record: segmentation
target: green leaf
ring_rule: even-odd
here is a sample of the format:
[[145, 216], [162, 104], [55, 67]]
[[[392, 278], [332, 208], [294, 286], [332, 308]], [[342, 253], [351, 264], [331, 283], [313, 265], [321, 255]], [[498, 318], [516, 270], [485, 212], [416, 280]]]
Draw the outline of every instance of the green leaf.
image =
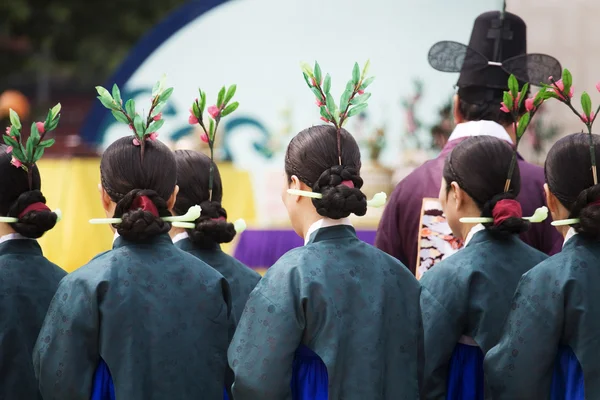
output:
[[331, 88], [331, 78], [329, 74], [326, 74], [324, 82], [323, 89], [324, 93], [329, 93]]
[[324, 101], [323, 97], [322, 97], [321, 93], [318, 88], [314, 87], [312, 87], [311, 90], [316, 97], [316, 99], [322, 102]]
[[592, 106], [591, 102], [591, 98], [587, 92], [583, 92], [581, 96], [581, 103], [583, 110], [584, 114], [589, 118], [591, 113]]
[[169, 88], [160, 94], [159, 98], [159, 102], [166, 102], [172, 94], [173, 92], [173, 88]]
[[545, 97], [544, 92], [545, 91], [542, 90], [538, 91], [534, 99], [534, 105], [536, 108], [540, 106], [546, 98]]
[[315, 61], [314, 70], [314, 74], [317, 84], [321, 85], [322, 79], [322, 74], [321, 69], [317, 61]]
[[55, 139], [49, 139], [47, 140], [42, 141], [37, 145], [44, 148], [48, 148], [55, 144]]
[[200, 113], [200, 111], [197, 103], [194, 100], [192, 107], [192, 111], [194, 115], [197, 119], [199, 119]]
[[305, 80], [305, 81], [309, 88], [312, 88], [312, 85], [307, 74], [303, 72], [303, 76]]
[[[314, 78], [311, 66], [307, 63], [306, 62], [302, 62], [301, 65], [301, 67], [303, 71], [309, 78]], [[312, 85], [311, 86], [312, 88]]]
[[218, 95], [217, 105], [219, 108], [223, 105], [224, 95], [225, 97], [225, 92], [226, 90], [224, 85], [219, 92]]
[[121, 96], [120, 91], [117, 85], [115, 84], [114, 83], [112, 90], [112, 96], [117, 105], [119, 105], [120, 107], [121, 101]]
[[35, 148], [35, 150], [33, 159], [33, 163], [35, 163], [42, 158], [45, 148], [39, 146]]
[[144, 123], [142, 117], [138, 114], [136, 114], [133, 120], [134, 122], [134, 126], [135, 132], [137, 137], [142, 138], [144, 134]]
[[224, 99], [224, 104], [226, 104], [232, 99], [236, 92], [237, 87], [234, 83], [234, 85], [231, 85], [228, 89]]
[[152, 97], [156, 97], [154, 96], [158, 95], [160, 88], [160, 81], [157, 81], [154, 85], [152, 91]]
[[125, 108], [126, 111], [129, 116], [131, 117], [135, 115], [135, 102], [133, 99], [129, 99], [126, 103]]
[[11, 126], [10, 135], [11, 136], [13, 136], [17, 138], [20, 138], [20, 132], [15, 126]]
[[351, 80], [349, 81], [348, 81], [346, 85], [345, 90], [354, 91], [355, 87], [355, 85], [354, 85], [352, 80]]
[[52, 116], [52, 112], [51, 109], [48, 113], [45, 121], [44, 124], [45, 127], [49, 126], [53, 118]]
[[52, 119], [53, 119], [60, 113], [61, 109], [61, 105], [62, 104], [58, 103], [51, 109]]
[[46, 131], [48, 132], [53, 130], [57, 127], [61, 117], [60, 113], [57, 117], [50, 122], [49, 126], [45, 126]]
[[328, 109], [324, 106], [321, 106], [320, 109], [320, 115], [325, 118], [329, 120], [331, 120], [331, 117], [327, 110]]
[[206, 93], [202, 91], [201, 96], [199, 110], [200, 108], [200, 114], [203, 114], [205, 109], [206, 103]]
[[337, 108], [333, 97], [329, 92], [326, 96], [326, 105], [328, 110], [331, 115], [335, 117]]
[[364, 93], [363, 95], [355, 96], [350, 103], [352, 105], [356, 105], [364, 103], [371, 97], [371, 93]]
[[519, 139], [522, 137], [526, 130], [529, 124], [530, 120], [530, 114], [531, 113], [527, 112], [519, 119], [517, 131], [517, 138]]
[[340, 109], [343, 113], [345, 111], [349, 104], [350, 97], [352, 96], [352, 91], [345, 90], [347, 91], [344, 91], [340, 99]]
[[106, 89], [101, 86], [97, 86], [95, 87], [97, 91], [97, 92], [100, 97], [109, 98], [112, 100], [111, 94]]
[[347, 118], [351, 117], [358, 114], [362, 111], [366, 109], [368, 106], [368, 104], [367, 103], [364, 103], [357, 105], [352, 108], [348, 111]]
[[209, 124], [209, 135], [208, 135], [211, 142], [214, 140], [215, 128], [215, 123], [213, 119], [211, 117]]
[[525, 83], [521, 90], [520, 95], [518, 107], [520, 109], [521, 106], [525, 100], [527, 96], [527, 92], [529, 88], [529, 83]]
[[19, 147], [19, 143], [14, 139], [9, 136], [5, 135], [3, 136], [4, 142], [5, 144], [14, 148]]
[[571, 86], [572, 86], [572, 76], [569, 70], [565, 68], [563, 71], [562, 77], [563, 85], [564, 83], [564, 88], [563, 92], [567, 95], [569, 94]]
[[127, 117], [120, 111], [114, 111], [113, 109], [112, 113], [113, 117], [119, 122], [129, 124], [129, 121]]
[[359, 89], [361, 90], [365, 90], [375, 79], [374, 75], [373, 77], [370, 77], [363, 81], [363, 82]]
[[513, 98], [516, 99], [519, 92], [519, 87], [518, 82], [516, 78], [512, 73], [509, 78], [508, 83], [509, 90]]
[[510, 92], [511, 91], [505, 91], [503, 97], [503, 101], [507, 109], [512, 111], [514, 103], [513, 102], [513, 98]]
[[33, 159], [34, 151], [34, 145], [35, 141], [33, 137], [34, 136], [30, 136], [27, 141], [26, 144], [26, 160], [29, 161]]
[[25, 154], [24, 154], [21, 146], [15, 146], [13, 149], [13, 155], [14, 157], [22, 162], [25, 162], [26, 160]]
[[366, 76], [367, 76], [370, 65], [370, 60], [367, 60], [363, 68], [361, 75], [361, 78], [363, 81]]
[[34, 121], [31, 126], [30, 139], [33, 139], [34, 143], [36, 143], [38, 142], [40, 138], [40, 134], [37, 127], [37, 125]]
[[236, 110], [238, 108], [239, 104], [238, 102], [234, 102], [225, 107], [221, 113], [221, 117], [224, 117], [230, 114]]
[[358, 85], [358, 84], [360, 80], [360, 68], [358, 64], [358, 63], [355, 62], [353, 69], [352, 75], [352, 79], [354, 86]]
[[145, 134], [149, 134], [155, 132], [157, 132], [163, 125], [165, 120], [161, 119], [157, 121], [154, 121], [149, 125], [147, 130], [146, 130]]
[[162, 111], [166, 105], [166, 102], [159, 102], [154, 108], [152, 112], [151, 117], [155, 117], [157, 115], [162, 112]]
[[96, 97], [100, 100], [104, 107], [108, 109], [113, 110], [117, 109], [113, 103], [112, 98], [109, 99], [105, 97], [100, 96]]
[[10, 109], [9, 113], [10, 115], [10, 122], [13, 127], [20, 130], [22, 126], [18, 115], [14, 110]]

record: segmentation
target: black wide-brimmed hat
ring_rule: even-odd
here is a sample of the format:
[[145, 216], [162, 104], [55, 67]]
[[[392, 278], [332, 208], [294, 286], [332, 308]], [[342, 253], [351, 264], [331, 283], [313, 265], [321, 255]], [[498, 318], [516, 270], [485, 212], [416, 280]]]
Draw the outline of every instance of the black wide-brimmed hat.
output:
[[527, 54], [527, 31], [525, 22], [517, 15], [503, 11], [491, 11], [480, 15], [476, 18], [468, 46], [454, 41], [442, 41], [435, 44], [431, 47], [428, 57], [430, 65], [435, 69], [444, 72], [461, 72], [457, 84], [458, 88], [475, 87], [502, 90], [508, 90], [508, 78], [511, 73], [520, 81], [521, 85], [526, 82], [538, 86], [542, 83], [547, 83], [550, 76], [561, 77], [562, 68], [558, 60], [551, 56], [544, 54]]

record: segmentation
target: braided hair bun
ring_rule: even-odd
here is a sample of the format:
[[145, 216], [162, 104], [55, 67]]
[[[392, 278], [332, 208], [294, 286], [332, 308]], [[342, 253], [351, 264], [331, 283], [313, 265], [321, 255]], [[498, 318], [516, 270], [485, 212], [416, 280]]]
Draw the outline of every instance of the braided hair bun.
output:
[[[114, 214], [116, 218], [121, 218], [122, 222], [116, 226], [118, 234], [124, 238], [131, 241], [142, 241], [155, 236], [169, 232], [171, 225], [160, 218], [171, 215], [167, 207], [167, 203], [154, 190], [147, 190], [133, 189], [117, 202]], [[140, 208], [136, 209], [132, 209], [135, 199], [141, 196], [145, 196], [152, 201], [158, 210], [159, 216], [155, 216], [150, 212]]]
[[[362, 216], [366, 214], [367, 208], [367, 200], [365, 194], [359, 189], [363, 186], [363, 181], [355, 168], [341, 166], [337, 165], [323, 172], [312, 188], [314, 192], [321, 193], [323, 198], [312, 200], [318, 214], [328, 218], [339, 219], [347, 217], [351, 214]], [[351, 185], [342, 184], [342, 182], [352, 182]]]
[[[501, 237], [507, 237], [513, 234], [520, 234], [527, 231], [530, 227], [531, 223], [527, 220], [515, 217], [509, 217], [498, 225], [494, 225], [493, 223], [485, 224], [486, 230], [492, 234]], [[496, 195], [483, 205], [481, 216], [486, 217], [493, 218], [493, 214], [494, 208], [499, 201], [504, 200], [513, 200], [517, 197], [511, 192], [507, 192]]]
[[30, 190], [22, 193], [8, 211], [7, 216], [18, 218], [18, 222], [9, 224], [18, 233], [26, 237], [34, 239], [40, 238], [43, 234], [55, 226], [58, 218], [57, 214], [49, 210], [35, 210], [29, 211], [24, 215], [19, 218], [19, 216], [27, 207], [35, 203], [46, 203], [46, 199], [39, 190]]
[[600, 239], [600, 204], [598, 204], [598, 200], [600, 200], [600, 184], [587, 188], [581, 192], [575, 201], [570, 212], [570, 218], [579, 218], [580, 222], [574, 226], [576, 232], [597, 240]]
[[227, 222], [227, 215], [226, 210], [222, 207], [220, 202], [212, 201], [205, 201], [200, 204], [202, 209], [201, 216], [196, 222], [195, 228], [188, 231], [189, 237], [191, 241], [201, 248], [209, 249], [213, 247], [215, 243], [229, 243], [234, 239], [236, 232], [234, 224]]

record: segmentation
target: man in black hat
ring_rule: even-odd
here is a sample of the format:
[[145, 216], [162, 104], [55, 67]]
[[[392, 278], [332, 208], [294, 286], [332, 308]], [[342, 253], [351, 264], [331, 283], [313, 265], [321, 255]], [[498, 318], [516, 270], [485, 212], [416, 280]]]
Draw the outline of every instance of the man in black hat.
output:
[[[376, 246], [404, 263], [418, 278], [438, 261], [459, 249], [463, 245], [452, 234], [443, 216], [438, 199], [444, 161], [451, 150], [468, 137], [480, 135], [491, 135], [515, 145], [516, 140], [512, 127], [512, 115], [499, 111], [504, 91], [508, 90], [508, 73], [514, 73], [522, 85], [524, 81], [539, 84], [551, 75], [560, 76], [560, 64], [552, 57], [540, 54], [526, 54], [526, 25], [520, 17], [511, 13], [494, 11], [482, 14], [476, 19], [468, 47], [456, 42], [441, 42], [434, 45], [429, 54], [429, 62], [436, 69], [447, 72], [460, 72], [457, 93], [454, 98], [453, 111], [456, 126], [447, 143], [438, 157], [421, 165], [399, 183], [392, 194], [378, 228]], [[518, 199], [522, 205], [524, 215], [530, 215], [545, 203], [543, 188], [544, 180], [543, 168], [528, 163], [519, 157], [519, 165], [522, 183]], [[548, 220], [541, 224], [533, 224], [531, 229], [520, 236], [525, 242], [549, 255], [560, 251], [562, 238]]]

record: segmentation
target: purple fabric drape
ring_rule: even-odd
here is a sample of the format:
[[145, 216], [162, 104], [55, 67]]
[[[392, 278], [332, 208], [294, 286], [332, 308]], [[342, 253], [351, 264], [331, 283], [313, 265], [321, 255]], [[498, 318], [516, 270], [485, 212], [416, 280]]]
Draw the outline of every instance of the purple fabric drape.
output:
[[[305, 242], [291, 230], [246, 230], [241, 234], [233, 256], [246, 265], [253, 268], [267, 268], [274, 264], [283, 254], [294, 248], [302, 246]], [[369, 244], [373, 245], [375, 241], [376, 230], [357, 230], [357, 235], [359, 239]]]

